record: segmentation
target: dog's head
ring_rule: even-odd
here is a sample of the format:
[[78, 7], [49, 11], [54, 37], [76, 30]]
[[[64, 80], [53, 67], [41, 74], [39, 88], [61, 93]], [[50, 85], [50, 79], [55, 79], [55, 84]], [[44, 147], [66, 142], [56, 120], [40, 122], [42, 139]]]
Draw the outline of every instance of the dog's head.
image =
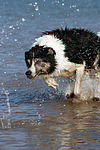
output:
[[55, 54], [56, 54], [54, 50], [50, 47], [47, 47], [36, 45], [29, 50], [30, 51], [25, 52], [25, 60], [28, 70], [26, 71], [26, 75], [29, 79], [33, 79], [37, 77], [43, 77], [44, 75], [48, 75], [52, 73], [55, 69], [56, 67]]

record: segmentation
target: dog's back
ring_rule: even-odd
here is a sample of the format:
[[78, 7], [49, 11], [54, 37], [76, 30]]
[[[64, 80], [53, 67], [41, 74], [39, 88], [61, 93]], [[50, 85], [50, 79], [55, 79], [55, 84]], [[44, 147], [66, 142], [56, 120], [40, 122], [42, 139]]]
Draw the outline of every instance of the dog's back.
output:
[[86, 68], [88, 69], [95, 68], [100, 68], [100, 40], [99, 36], [98, 36], [94, 33], [87, 30], [81, 29], [71, 29], [65, 28], [65, 30], [61, 29], [54, 30], [52, 31], [48, 31], [43, 34], [49, 35], [53, 35], [62, 41], [65, 46], [66, 46], [64, 51], [65, 53], [65, 57], [68, 57], [69, 61], [77, 64], [81, 64], [85, 61]]

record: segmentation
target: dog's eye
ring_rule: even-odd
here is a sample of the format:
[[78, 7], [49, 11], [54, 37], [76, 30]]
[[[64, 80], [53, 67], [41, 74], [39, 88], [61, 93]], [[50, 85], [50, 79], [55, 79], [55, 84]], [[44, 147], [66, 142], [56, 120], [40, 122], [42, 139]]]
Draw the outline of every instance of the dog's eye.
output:
[[29, 59], [27, 59], [26, 62], [27, 67], [29, 68], [31, 65], [31, 60]]
[[36, 58], [35, 61], [35, 66], [38, 66], [45, 67], [45, 62], [44, 62], [40, 59]]
[[29, 59], [26, 61], [30, 64], [31, 61]]
[[35, 64], [39, 65], [41, 62], [41, 60], [37, 58], [35, 60]]
[[46, 54], [55, 55], [55, 51], [51, 48], [50, 49], [49, 47], [48, 52], [48, 53]]

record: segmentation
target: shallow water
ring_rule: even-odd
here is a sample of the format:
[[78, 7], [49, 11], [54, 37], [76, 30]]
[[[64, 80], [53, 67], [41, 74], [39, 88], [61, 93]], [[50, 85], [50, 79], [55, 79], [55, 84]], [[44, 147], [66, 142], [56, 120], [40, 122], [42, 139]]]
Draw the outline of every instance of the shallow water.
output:
[[[66, 87], [71, 88], [69, 79], [62, 78], [56, 79], [60, 86], [55, 90], [49, 87], [42, 81], [44, 80], [36, 79], [33, 81], [26, 78], [24, 74], [26, 70], [24, 59], [24, 52], [29, 49], [35, 38], [39, 36], [43, 31], [65, 26], [72, 27], [87, 28], [94, 31], [96, 34], [100, 29], [100, 1], [96, 0], [95, 1], [91, 0], [87, 1], [87, 0], [82, 1], [78, 0], [67, 1], [63, 0], [62, 1], [54, 0], [42, 0], [38, 1], [26, 0], [17, 1], [7, 0], [0, 0], [0, 150], [37, 150], [35, 149], [44, 150], [57, 150], [88, 149], [100, 149], [100, 102], [90, 102], [72, 103], [71, 101], [67, 100], [64, 94]], [[89, 96], [93, 95], [94, 89], [97, 90], [99, 83], [94, 80], [84, 80], [82, 86], [83, 91]]]

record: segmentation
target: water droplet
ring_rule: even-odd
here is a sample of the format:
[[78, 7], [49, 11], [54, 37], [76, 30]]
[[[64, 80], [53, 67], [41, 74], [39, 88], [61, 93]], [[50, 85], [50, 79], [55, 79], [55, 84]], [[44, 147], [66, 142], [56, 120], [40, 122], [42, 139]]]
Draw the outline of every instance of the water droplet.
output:
[[14, 38], [15, 42], [16, 42], [19, 40], [15, 39]]
[[1, 83], [1, 86], [5, 85], [3, 84], [5, 83]]
[[22, 21], [25, 22], [27, 20], [24, 18], [22, 18]]
[[13, 25], [10, 25], [9, 28], [12, 29], [13, 27]]
[[37, 7], [36, 5], [35, 10], [38, 11], [39, 9], [38, 5]]
[[40, 108], [42, 105], [43, 104], [39, 104]]
[[5, 32], [3, 28], [1, 33], [3, 34]]
[[26, 124], [24, 123], [23, 121], [22, 125]]
[[72, 5], [73, 8], [77, 7], [75, 6], [77, 5]]
[[80, 114], [77, 114], [77, 118], [79, 115]]
[[30, 6], [32, 6], [32, 3], [27, 4]]
[[79, 12], [79, 9], [76, 9], [77, 12]]

